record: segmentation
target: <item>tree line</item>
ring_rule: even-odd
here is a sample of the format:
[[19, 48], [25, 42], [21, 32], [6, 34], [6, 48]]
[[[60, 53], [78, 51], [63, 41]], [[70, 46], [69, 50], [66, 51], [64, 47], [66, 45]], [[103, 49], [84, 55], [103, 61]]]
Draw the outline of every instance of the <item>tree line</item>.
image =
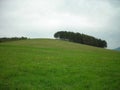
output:
[[107, 46], [107, 42], [104, 40], [98, 39], [92, 36], [91, 36], [84, 34], [71, 32], [63, 31], [59, 31], [55, 33], [54, 36], [56, 38], [69, 41], [78, 43], [83, 44], [94, 46], [104, 48], [108, 47]]
[[28, 38], [26, 37], [12, 37], [10, 38], [6, 37], [2, 37], [1, 39], [0, 37], [0, 42], [12, 41], [21, 40], [26, 40]]

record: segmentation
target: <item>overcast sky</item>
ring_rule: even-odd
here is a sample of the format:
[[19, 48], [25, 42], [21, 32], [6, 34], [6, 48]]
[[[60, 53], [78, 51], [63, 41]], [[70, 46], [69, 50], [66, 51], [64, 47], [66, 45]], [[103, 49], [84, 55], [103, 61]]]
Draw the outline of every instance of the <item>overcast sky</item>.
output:
[[86, 34], [99, 38], [106, 40], [108, 43], [108, 48], [113, 48], [120, 47], [120, 0], [0, 0], [0, 37], [9, 37], [20, 36], [24, 36], [32, 38], [53, 38], [53, 34], [58, 31], [64, 30], [69, 31], [77, 32]]

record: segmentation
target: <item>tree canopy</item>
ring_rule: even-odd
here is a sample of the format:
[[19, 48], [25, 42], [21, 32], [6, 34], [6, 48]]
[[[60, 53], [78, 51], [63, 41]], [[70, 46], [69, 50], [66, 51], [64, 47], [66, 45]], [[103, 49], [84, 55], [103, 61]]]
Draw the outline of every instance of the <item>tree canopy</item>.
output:
[[85, 34], [77, 33], [66, 31], [59, 31], [55, 33], [54, 36], [56, 38], [69, 41], [78, 43], [83, 44], [94, 46], [104, 48], [108, 47], [107, 46], [107, 42], [104, 40], [99, 39], [92, 36], [87, 35]]
[[26, 40], [28, 38], [26, 37], [12, 37], [10, 38], [6, 37], [2, 37], [4, 38], [0, 38], [0, 42], [12, 41], [21, 40]]

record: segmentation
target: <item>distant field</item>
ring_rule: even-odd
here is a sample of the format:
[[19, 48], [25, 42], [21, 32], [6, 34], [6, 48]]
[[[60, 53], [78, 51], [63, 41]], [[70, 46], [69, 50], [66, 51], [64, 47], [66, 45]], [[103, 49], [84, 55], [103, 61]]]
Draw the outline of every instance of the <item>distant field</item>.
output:
[[93, 47], [85, 45], [78, 44], [65, 41], [50, 39], [33, 39], [31, 40], [25, 40], [8, 42], [0, 43], [0, 90], [120, 90], [120, 52], [109, 50]]

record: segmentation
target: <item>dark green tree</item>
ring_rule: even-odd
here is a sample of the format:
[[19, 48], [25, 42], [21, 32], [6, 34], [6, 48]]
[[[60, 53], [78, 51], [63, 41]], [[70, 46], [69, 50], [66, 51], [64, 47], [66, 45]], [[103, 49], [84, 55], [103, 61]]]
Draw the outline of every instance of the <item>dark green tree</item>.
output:
[[104, 40], [98, 39], [92, 36], [91, 36], [84, 34], [71, 32], [63, 31], [59, 31], [55, 33], [54, 36], [56, 38], [63, 40], [65, 40], [78, 43], [89, 45], [98, 47], [105, 48], [107, 47], [107, 42]]

